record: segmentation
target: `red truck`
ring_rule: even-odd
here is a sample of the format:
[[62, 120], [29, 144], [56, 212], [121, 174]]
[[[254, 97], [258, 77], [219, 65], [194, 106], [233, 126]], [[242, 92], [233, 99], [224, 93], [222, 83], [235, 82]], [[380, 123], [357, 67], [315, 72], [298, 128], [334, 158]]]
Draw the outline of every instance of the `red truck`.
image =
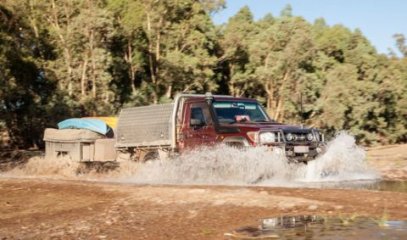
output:
[[179, 153], [202, 146], [213, 146], [221, 143], [240, 148], [246, 147], [267, 146], [284, 154], [290, 162], [307, 162], [314, 159], [324, 151], [325, 142], [323, 134], [317, 129], [288, 125], [276, 122], [269, 117], [261, 105], [254, 99], [208, 94], [203, 95], [195, 94], [178, 94], [173, 103], [121, 109], [119, 117], [116, 138], [115, 148], [122, 156], [138, 161], [145, 161], [151, 159]]

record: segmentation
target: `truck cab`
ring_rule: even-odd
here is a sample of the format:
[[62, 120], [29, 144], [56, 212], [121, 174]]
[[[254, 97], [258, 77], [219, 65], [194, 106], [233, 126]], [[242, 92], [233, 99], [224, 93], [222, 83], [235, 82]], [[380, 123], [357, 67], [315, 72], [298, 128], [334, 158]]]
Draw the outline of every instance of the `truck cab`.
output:
[[313, 159], [324, 150], [324, 137], [318, 130], [299, 126], [295, 126], [278, 123], [271, 119], [261, 105], [256, 100], [247, 98], [238, 98], [227, 96], [214, 96], [209, 93], [204, 96], [189, 97], [180, 103], [177, 120], [177, 147], [181, 152], [188, 149], [203, 146], [203, 145], [210, 146], [221, 143], [236, 147], [245, 147], [266, 146], [285, 155], [290, 161], [299, 162], [306, 162]]

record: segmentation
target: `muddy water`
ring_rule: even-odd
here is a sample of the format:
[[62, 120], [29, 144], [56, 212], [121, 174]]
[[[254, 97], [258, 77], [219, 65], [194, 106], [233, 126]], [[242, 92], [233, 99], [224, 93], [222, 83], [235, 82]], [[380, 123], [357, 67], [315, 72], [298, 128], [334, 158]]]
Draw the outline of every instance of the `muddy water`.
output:
[[141, 163], [128, 162], [122, 163], [119, 169], [103, 173], [92, 171], [85, 174], [78, 172], [78, 164], [66, 159], [49, 160], [39, 157], [33, 158], [23, 166], [1, 174], [0, 176], [12, 177], [55, 178], [59, 179], [99, 181], [132, 184], [184, 184], [258, 186], [336, 188], [363, 188], [375, 190], [388, 190], [405, 191], [405, 185], [401, 184], [379, 181], [380, 176], [366, 165], [365, 161], [366, 155], [364, 150], [356, 145], [353, 137], [345, 133], [341, 133], [328, 143], [327, 152], [307, 165], [299, 164], [288, 164], [286, 159], [277, 152], [273, 152], [266, 148], [249, 148], [244, 150], [223, 146], [207, 149], [199, 149], [168, 160], [157, 160], [141, 164]]
[[216, 148], [196, 150], [167, 161], [155, 161], [141, 165], [136, 174], [117, 179], [122, 182], [158, 184], [193, 184], [248, 185], [273, 186], [289, 187], [296, 186], [300, 183], [305, 185], [317, 182], [336, 182], [356, 180], [367, 180], [378, 179], [379, 175], [369, 168], [365, 161], [366, 154], [364, 150], [356, 145], [353, 137], [345, 133], [341, 133], [328, 144], [327, 151], [321, 156], [307, 165], [301, 164], [289, 164], [286, 158], [277, 152], [273, 152], [266, 148], [261, 147], [242, 150], [225, 146], [221, 146]]
[[364, 182], [351, 182], [347, 184], [346, 183], [341, 186], [343, 188], [363, 189], [379, 191], [383, 191], [402, 192], [407, 192], [407, 181], [392, 181], [386, 180], [384, 181], [378, 181], [368, 182], [370, 181]]
[[224, 235], [228, 239], [316, 239], [352, 239], [369, 239], [373, 240], [380, 239], [404, 239], [407, 235], [407, 221], [397, 221], [384, 219], [376, 219], [361, 217], [351, 217], [347, 218], [343, 217], [332, 218], [328, 218], [321, 216], [283, 216], [277, 217], [262, 219], [254, 226], [240, 227]]
[[407, 192], [407, 181], [393, 181], [376, 179], [374, 180], [361, 180], [329, 182], [321, 182], [303, 183], [299, 182], [290, 184], [293, 187], [318, 188], [323, 189], [360, 189], [376, 191], [380, 191], [403, 192]]

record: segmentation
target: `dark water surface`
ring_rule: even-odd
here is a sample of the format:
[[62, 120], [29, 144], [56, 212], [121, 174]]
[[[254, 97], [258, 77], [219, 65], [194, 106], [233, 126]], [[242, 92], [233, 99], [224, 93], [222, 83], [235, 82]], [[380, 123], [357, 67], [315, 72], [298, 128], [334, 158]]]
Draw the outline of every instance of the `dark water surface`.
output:
[[407, 192], [407, 181], [389, 181], [385, 180], [387, 181], [380, 181], [370, 184], [368, 184], [365, 188], [365, 189], [372, 190], [384, 191], [401, 192]]
[[329, 182], [307, 183], [306, 187], [326, 189], [328, 188], [331, 189], [333, 188], [338, 189], [361, 189], [377, 191], [383, 191], [400, 192], [407, 193], [407, 181], [399, 181], [377, 180], [364, 180], [362, 181], [347, 181], [333, 182]]
[[247, 226], [238, 228], [229, 233], [225, 233], [225, 237], [231, 239], [320, 239], [345, 239], [349, 240], [358, 239], [370, 239], [374, 240], [379, 239], [407, 239], [407, 221], [392, 221], [384, 219], [376, 219], [361, 217], [347, 217], [327, 218], [320, 216], [282, 216], [270, 218], [261, 219], [256, 227]]

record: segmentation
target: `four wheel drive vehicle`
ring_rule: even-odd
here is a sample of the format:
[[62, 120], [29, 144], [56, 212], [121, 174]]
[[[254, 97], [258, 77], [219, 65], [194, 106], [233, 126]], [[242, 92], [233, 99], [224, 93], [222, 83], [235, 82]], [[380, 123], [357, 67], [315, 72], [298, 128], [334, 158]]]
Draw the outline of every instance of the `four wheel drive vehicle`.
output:
[[253, 99], [207, 94], [203, 95], [193, 94], [180, 94], [176, 96], [174, 103], [122, 109], [119, 116], [115, 148], [121, 153], [125, 153], [126, 158], [143, 161], [176, 153], [181, 153], [186, 150], [202, 146], [211, 146], [221, 143], [237, 147], [267, 146], [285, 155], [290, 162], [307, 162], [315, 158], [325, 149], [324, 136], [317, 129], [286, 125], [273, 121], [259, 103]]

